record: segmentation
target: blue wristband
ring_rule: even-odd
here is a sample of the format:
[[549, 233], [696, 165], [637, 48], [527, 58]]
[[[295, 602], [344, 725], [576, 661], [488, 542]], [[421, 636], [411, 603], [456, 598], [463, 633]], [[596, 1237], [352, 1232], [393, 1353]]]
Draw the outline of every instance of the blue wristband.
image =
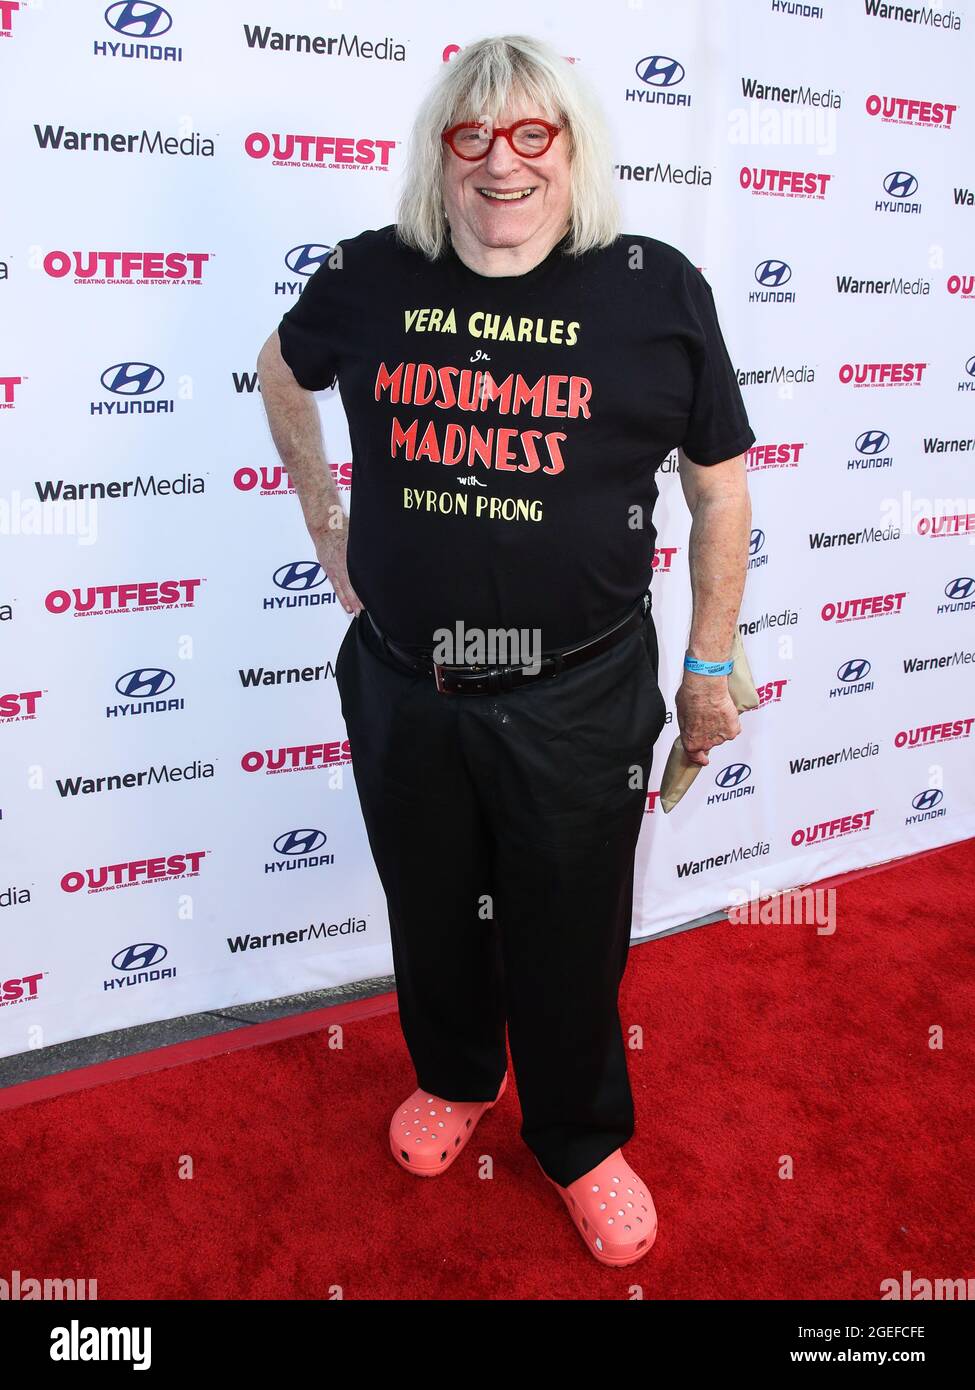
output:
[[698, 660], [685, 654], [684, 663], [684, 669], [692, 673], [711, 676], [721, 676], [730, 674], [733, 669], [734, 663], [731, 659], [724, 662], [713, 662]]

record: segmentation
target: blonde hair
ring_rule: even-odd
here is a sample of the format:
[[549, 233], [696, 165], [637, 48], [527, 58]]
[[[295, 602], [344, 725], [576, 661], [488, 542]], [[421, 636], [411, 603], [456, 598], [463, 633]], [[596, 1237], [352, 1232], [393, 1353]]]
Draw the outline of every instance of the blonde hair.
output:
[[568, 139], [570, 152], [570, 223], [565, 252], [572, 255], [611, 244], [620, 233], [620, 210], [614, 187], [609, 131], [599, 101], [581, 74], [549, 45], [530, 36], [513, 35], [477, 40], [446, 65], [420, 107], [412, 128], [397, 212], [397, 236], [401, 242], [435, 260], [445, 249], [449, 233], [443, 193], [443, 163], [447, 148], [440, 136], [444, 129], [463, 120], [497, 120], [508, 104], [523, 97], [543, 116], [566, 126], [557, 139]]

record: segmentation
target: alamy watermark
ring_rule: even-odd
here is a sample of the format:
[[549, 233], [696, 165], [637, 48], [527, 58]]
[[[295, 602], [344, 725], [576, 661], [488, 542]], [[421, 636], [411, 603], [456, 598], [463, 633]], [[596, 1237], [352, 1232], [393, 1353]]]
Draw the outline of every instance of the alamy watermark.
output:
[[440, 665], [467, 665], [483, 667], [508, 666], [520, 667], [526, 674], [537, 674], [541, 668], [540, 629], [518, 629], [466, 627], [459, 619], [452, 628], [437, 628], [434, 633], [433, 661]]
[[97, 1279], [40, 1277], [24, 1276], [20, 1270], [14, 1269], [8, 1278], [0, 1277], [0, 1301], [26, 1301], [45, 1300], [56, 1301], [97, 1300]]
[[730, 905], [727, 912], [728, 920], [733, 924], [770, 925], [816, 925], [818, 935], [832, 935], [836, 929], [836, 890], [817, 888], [792, 889], [760, 896], [760, 884], [753, 879], [747, 888], [733, 888], [730, 892]]

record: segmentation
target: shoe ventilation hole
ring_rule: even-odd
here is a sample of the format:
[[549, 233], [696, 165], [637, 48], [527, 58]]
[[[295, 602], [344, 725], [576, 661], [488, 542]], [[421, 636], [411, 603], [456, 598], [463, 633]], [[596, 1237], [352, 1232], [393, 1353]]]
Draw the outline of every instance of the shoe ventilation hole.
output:
[[591, 1189], [591, 1190], [595, 1193], [599, 1191], [599, 1189], [598, 1185], [593, 1185]]
[[603, 1244], [600, 1237], [596, 1236], [595, 1243], [596, 1247], [599, 1251], [603, 1251]]

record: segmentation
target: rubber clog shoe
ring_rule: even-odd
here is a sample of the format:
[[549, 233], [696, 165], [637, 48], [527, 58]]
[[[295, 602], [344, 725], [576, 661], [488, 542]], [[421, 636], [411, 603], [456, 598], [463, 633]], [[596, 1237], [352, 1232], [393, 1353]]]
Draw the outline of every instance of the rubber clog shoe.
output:
[[561, 1195], [584, 1242], [592, 1255], [600, 1262], [612, 1266], [625, 1266], [642, 1258], [652, 1248], [657, 1232], [657, 1216], [652, 1199], [644, 1184], [617, 1149], [590, 1171], [565, 1187], [560, 1186], [539, 1166], [545, 1177]]
[[418, 1089], [392, 1116], [389, 1131], [390, 1150], [396, 1161], [415, 1176], [434, 1177], [445, 1171], [459, 1155], [483, 1114], [497, 1104], [506, 1089], [508, 1077], [506, 1072], [494, 1102], [449, 1102]]

